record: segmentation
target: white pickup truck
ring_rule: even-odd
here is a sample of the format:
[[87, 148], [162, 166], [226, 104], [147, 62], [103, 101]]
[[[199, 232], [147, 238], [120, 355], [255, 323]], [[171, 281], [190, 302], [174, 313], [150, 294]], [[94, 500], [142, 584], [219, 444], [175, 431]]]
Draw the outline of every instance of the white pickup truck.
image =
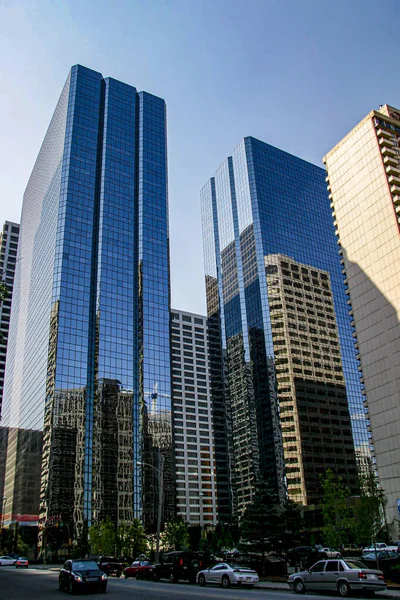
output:
[[395, 545], [387, 545], [386, 543], [378, 542], [373, 545], [363, 549], [363, 554], [369, 553], [382, 550], [399, 552], [399, 546]]

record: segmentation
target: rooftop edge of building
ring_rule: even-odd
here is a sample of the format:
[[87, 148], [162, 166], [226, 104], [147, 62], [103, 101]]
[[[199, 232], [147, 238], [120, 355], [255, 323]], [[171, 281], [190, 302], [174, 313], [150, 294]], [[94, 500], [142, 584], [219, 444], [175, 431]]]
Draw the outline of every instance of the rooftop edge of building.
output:
[[342, 138], [340, 140], [334, 147], [323, 156], [322, 161], [325, 164], [328, 158], [334, 154], [350, 137], [368, 121], [375, 116], [378, 117], [385, 116], [385, 118], [394, 123], [398, 122], [398, 119], [394, 118], [389, 115], [389, 111], [391, 110], [399, 113], [400, 117], [400, 109], [390, 106], [392, 105], [385, 104], [380, 106], [378, 110], [374, 109], [372, 110], [360, 121]]

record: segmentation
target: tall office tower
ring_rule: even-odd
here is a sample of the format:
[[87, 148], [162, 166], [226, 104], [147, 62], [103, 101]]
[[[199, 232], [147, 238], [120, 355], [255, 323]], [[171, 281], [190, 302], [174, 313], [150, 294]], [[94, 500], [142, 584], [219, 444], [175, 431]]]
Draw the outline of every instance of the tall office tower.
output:
[[175, 448], [176, 482], [177, 514], [190, 525], [203, 528], [217, 523], [214, 440], [209, 377], [209, 361], [207, 335], [207, 318], [203, 316], [172, 309], [171, 339], [173, 424]]
[[372, 111], [324, 157], [328, 175], [327, 179], [344, 279], [357, 350], [361, 365], [366, 394], [365, 410], [370, 421], [371, 440], [374, 450], [380, 481], [388, 499], [387, 512], [388, 521], [393, 524], [393, 540], [399, 536], [398, 527], [400, 491], [400, 369], [400, 238], [399, 234], [400, 214], [400, 111], [384, 104], [378, 111]]
[[335, 315], [329, 272], [295, 261], [287, 256], [277, 254], [265, 256], [265, 264], [272, 337], [276, 366], [276, 373], [288, 492], [291, 499], [306, 506], [320, 503], [321, 496], [320, 474], [330, 468], [341, 476], [345, 485], [356, 493], [357, 472], [352, 433], [340, 353], [339, 335]]
[[8, 293], [7, 297], [0, 306], [0, 331], [1, 335], [0, 342], [0, 421], [1, 415], [4, 381], [7, 346], [11, 307], [14, 279], [17, 253], [19, 234], [19, 224], [6, 221], [3, 226], [2, 232], [0, 235], [0, 277], [7, 287]]
[[[229, 484], [232, 494], [231, 504], [233, 516], [240, 515], [252, 497], [255, 479], [261, 477], [267, 481], [272, 492], [282, 498], [285, 494], [285, 462], [291, 496], [295, 499], [302, 495], [308, 503], [306, 479], [303, 492], [301, 478], [291, 470], [297, 449], [306, 446], [297, 459], [311, 461], [310, 454], [317, 474], [322, 473], [331, 456], [331, 466], [351, 477], [354, 473], [354, 451], [350, 450], [348, 463], [340, 464], [333, 444], [327, 444], [328, 453], [322, 465], [314, 456], [322, 451], [319, 444], [310, 442], [315, 425], [310, 413], [318, 414], [322, 403], [329, 397], [342, 402], [343, 383], [339, 374], [343, 371], [355, 447], [368, 446], [368, 436], [355, 352], [325, 184], [325, 172], [318, 167], [253, 138], [249, 137], [243, 140], [201, 191], [207, 304], [210, 332], [211, 391], [218, 401], [218, 418], [214, 420], [216, 442], [222, 455], [225, 440], [225, 457], [230, 469], [222, 474], [222, 486]], [[299, 410], [290, 391], [296, 383], [285, 363], [280, 361], [282, 345], [274, 345], [273, 330], [274, 307], [271, 311], [265, 261], [265, 257], [278, 254], [286, 255], [290, 264], [300, 263], [310, 273], [310, 300], [306, 296], [306, 281], [293, 277], [293, 318], [296, 324], [301, 360], [306, 364], [306, 353], [314, 354], [310, 373], [296, 373], [293, 359], [293, 376], [306, 380], [309, 376], [314, 383], [309, 386], [299, 381], [297, 391], [309, 423], [302, 439], [281, 420], [292, 411]], [[302, 323], [297, 305], [316, 312], [317, 328], [325, 336], [316, 342], [309, 320]], [[322, 432], [327, 439], [338, 431], [338, 424], [333, 422], [333, 405], [329, 402], [327, 422]], [[339, 339], [322, 319], [332, 308], [331, 289]], [[323, 287], [323, 274], [329, 275], [328, 290]], [[315, 300], [317, 293], [328, 300], [323, 305]], [[321, 377], [316, 375], [318, 361], [322, 364]], [[280, 413], [281, 396], [285, 411]], [[306, 472], [311, 466], [299, 466]], [[339, 417], [346, 421], [346, 413]], [[317, 434], [322, 435], [319, 424]]]
[[[40, 505], [40, 525], [42, 532], [62, 521], [78, 538], [89, 524], [109, 516], [118, 523], [130, 522], [134, 516], [142, 517], [148, 526], [155, 511], [150, 509], [157, 495], [157, 469], [161, 453], [165, 455], [167, 508], [173, 506], [170, 377], [170, 301], [166, 134], [166, 112], [164, 100], [78, 65], [71, 69], [37, 159], [24, 196], [4, 390], [3, 426], [44, 431]], [[7, 512], [18, 521], [22, 509], [11, 496], [7, 501]], [[15, 445], [8, 443], [8, 462], [11, 466]], [[11, 468], [5, 479], [25, 476]]]

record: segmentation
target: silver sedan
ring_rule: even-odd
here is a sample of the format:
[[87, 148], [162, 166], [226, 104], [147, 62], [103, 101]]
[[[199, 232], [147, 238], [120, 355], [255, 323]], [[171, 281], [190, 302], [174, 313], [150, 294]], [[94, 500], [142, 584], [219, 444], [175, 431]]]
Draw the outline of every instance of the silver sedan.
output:
[[249, 568], [239, 565], [224, 563], [220, 563], [211, 568], [200, 571], [197, 575], [197, 581], [199, 585], [204, 586], [209, 583], [214, 584], [219, 584], [224, 588], [228, 588], [232, 585], [239, 585], [251, 588], [260, 581], [257, 572]]
[[15, 565], [16, 561], [16, 559], [8, 556], [0, 556], [0, 566], [6, 566]]
[[306, 571], [295, 573], [289, 576], [288, 584], [296, 593], [301, 594], [307, 591], [326, 590], [337, 591], [340, 595], [344, 597], [355, 591], [366, 591], [371, 592], [380, 591], [384, 591], [386, 587], [383, 574], [381, 571], [369, 568], [359, 560], [342, 560], [327, 560], [319, 561]]

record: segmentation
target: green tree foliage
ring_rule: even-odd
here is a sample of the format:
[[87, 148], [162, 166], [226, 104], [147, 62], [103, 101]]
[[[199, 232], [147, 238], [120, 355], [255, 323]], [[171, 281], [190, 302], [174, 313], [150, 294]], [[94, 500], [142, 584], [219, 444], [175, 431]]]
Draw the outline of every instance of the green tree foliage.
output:
[[233, 549], [235, 544], [229, 527], [223, 524], [218, 524], [213, 532], [210, 537], [210, 546], [213, 552], [219, 552], [225, 549]]
[[344, 485], [341, 477], [334, 474], [329, 468], [321, 478], [321, 483], [323, 490], [322, 510], [324, 523], [323, 532], [325, 544], [335, 548], [339, 548], [347, 543], [354, 527], [354, 520], [352, 511], [349, 502], [350, 494], [350, 490]]
[[359, 473], [360, 493], [360, 498], [355, 510], [355, 518], [354, 535], [356, 540], [363, 546], [373, 544], [382, 536], [381, 531], [384, 525], [384, 511], [387, 501], [384, 492], [379, 486], [377, 478], [371, 462], [369, 462], [367, 468]]
[[89, 529], [90, 550], [93, 554], [109, 556], [114, 556], [117, 550], [117, 534], [115, 525], [108, 516], [107, 519], [98, 523], [93, 524]]
[[119, 556], [125, 556], [134, 559], [140, 555], [146, 553], [148, 549], [148, 544], [146, 535], [142, 524], [139, 519], [135, 518], [131, 525], [120, 525], [118, 528], [117, 544]]
[[269, 552], [279, 552], [282, 546], [282, 541], [284, 534], [284, 524], [282, 518], [282, 510], [276, 498], [269, 490], [265, 482], [259, 480], [255, 487], [255, 492], [252, 503], [248, 505], [243, 517], [241, 525], [241, 540], [239, 544], [239, 548], [254, 552], [261, 552], [263, 564], [265, 560], [265, 554]]
[[189, 548], [189, 536], [188, 527], [186, 523], [184, 523], [182, 519], [178, 518], [165, 524], [165, 529], [163, 539], [165, 548], [171, 550], [173, 549], [178, 550], [183, 550]]
[[305, 527], [303, 513], [303, 506], [288, 499], [281, 508], [281, 516], [283, 523], [283, 533], [280, 548], [282, 554], [286, 556], [287, 553], [291, 548], [302, 545], [302, 537]]

